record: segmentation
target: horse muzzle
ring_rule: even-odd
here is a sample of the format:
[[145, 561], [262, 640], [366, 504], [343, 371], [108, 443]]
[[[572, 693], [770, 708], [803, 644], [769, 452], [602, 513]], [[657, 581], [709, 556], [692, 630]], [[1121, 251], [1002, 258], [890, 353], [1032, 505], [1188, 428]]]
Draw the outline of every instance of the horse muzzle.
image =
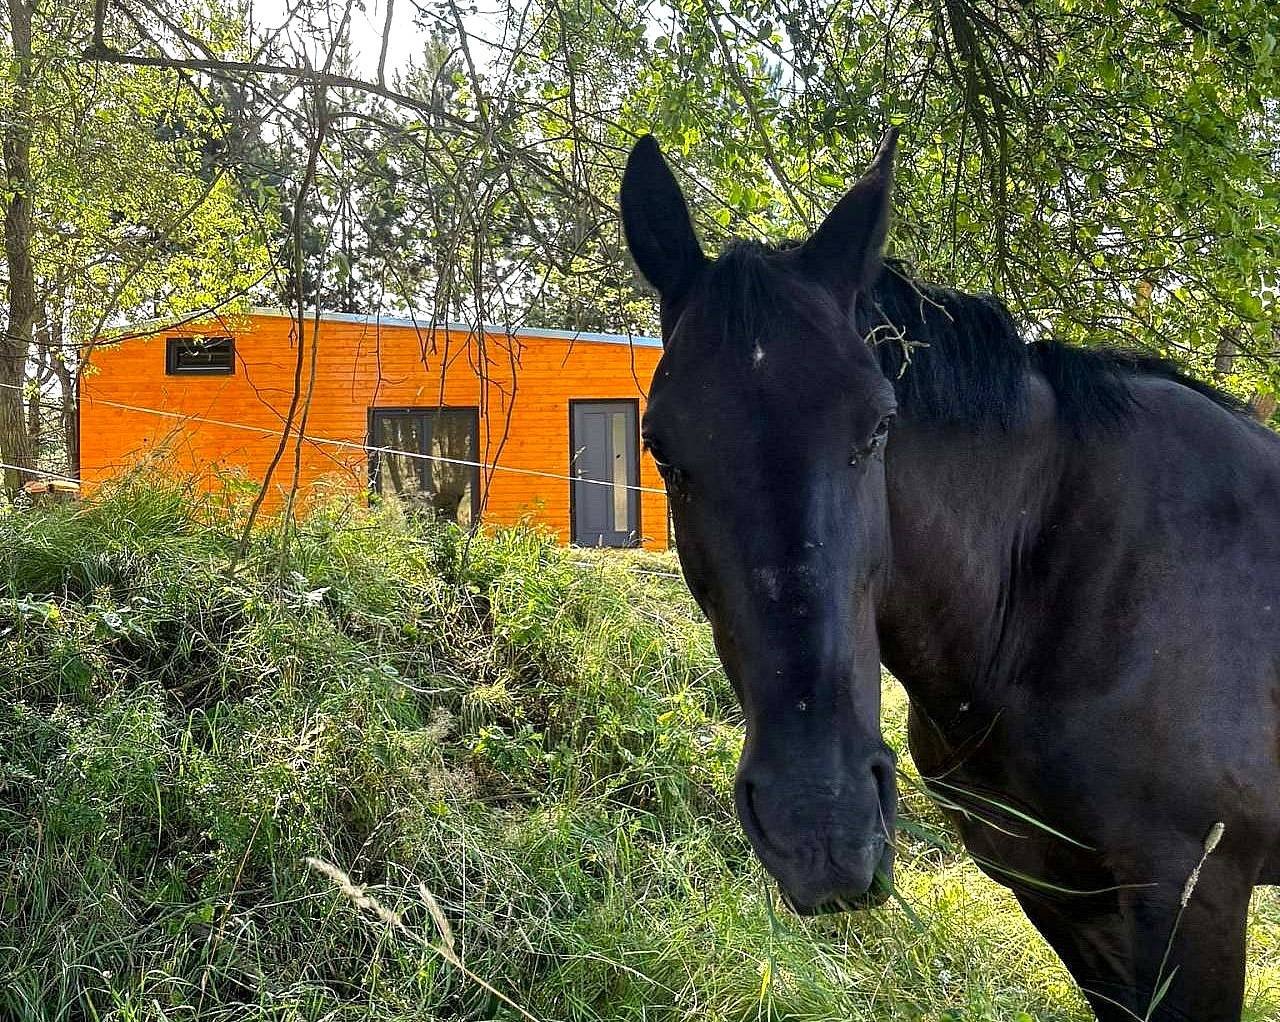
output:
[[841, 863], [823, 877], [785, 878], [775, 875], [782, 901], [796, 916], [812, 916], [865, 910], [884, 904], [893, 889], [893, 847], [881, 837], [842, 857]]
[[800, 916], [863, 909], [884, 903], [892, 888], [896, 794], [891, 773], [878, 769], [852, 783], [845, 781], [815, 792], [809, 785], [761, 784], [761, 772], [749, 767], [740, 770], [734, 794], [739, 818], [758, 857], [778, 883], [786, 904]]

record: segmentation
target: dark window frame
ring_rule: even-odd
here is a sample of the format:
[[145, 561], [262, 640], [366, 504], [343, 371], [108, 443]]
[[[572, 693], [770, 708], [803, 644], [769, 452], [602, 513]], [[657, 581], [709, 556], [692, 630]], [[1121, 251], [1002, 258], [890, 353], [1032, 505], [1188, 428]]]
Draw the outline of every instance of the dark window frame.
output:
[[[205, 338], [187, 337], [170, 337], [166, 339], [165, 374], [173, 376], [226, 376], [235, 374], [237, 357], [235, 338], [229, 335]], [[180, 360], [184, 347], [189, 348], [199, 341], [225, 343], [228, 347], [229, 361], [228, 365], [188, 367], [181, 367]]]
[[[431, 416], [444, 412], [468, 412], [471, 416], [474, 458], [470, 459], [479, 462], [480, 417], [478, 405], [433, 405], [428, 406], [417, 406], [369, 407], [367, 414], [368, 478], [369, 493], [379, 495], [383, 493], [380, 480], [380, 459], [383, 452], [379, 448], [377, 425], [380, 417], [420, 416], [429, 423]], [[479, 524], [481, 511], [481, 497], [480, 492], [483, 480], [479, 465], [473, 467], [471, 511], [472, 529]], [[427, 427], [420, 430], [420, 443], [419, 454], [430, 454], [431, 433]], [[429, 460], [419, 458], [419, 492], [426, 492], [421, 485], [422, 471], [430, 464]]]
[[[577, 512], [575, 466], [577, 451], [574, 424], [576, 406], [596, 404], [629, 404], [634, 407], [633, 424], [633, 448], [635, 456], [630, 467], [635, 471], [629, 474], [634, 480], [633, 486], [641, 486], [641, 446], [640, 424], [641, 412], [639, 399], [632, 397], [613, 398], [603, 397], [573, 398], [568, 401], [569, 451], [569, 533], [569, 545], [576, 545], [577, 525]], [[635, 514], [634, 538], [625, 546], [615, 547], [611, 549], [635, 549], [643, 546], [643, 492], [637, 489], [627, 492], [634, 496]]]

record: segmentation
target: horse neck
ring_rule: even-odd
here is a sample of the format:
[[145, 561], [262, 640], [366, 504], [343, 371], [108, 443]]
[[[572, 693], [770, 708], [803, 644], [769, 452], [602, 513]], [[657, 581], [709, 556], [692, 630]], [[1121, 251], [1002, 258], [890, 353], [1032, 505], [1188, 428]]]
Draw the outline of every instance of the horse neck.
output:
[[1016, 599], [1018, 582], [1031, 553], [1042, 543], [1041, 528], [1059, 491], [1065, 454], [1047, 385], [1037, 375], [1028, 382], [1028, 413], [1021, 425], [1009, 428], [917, 423], [906, 415], [895, 427], [886, 462], [893, 564], [877, 617], [883, 661], [907, 689], [913, 700], [936, 719], [948, 719], [956, 709], [992, 697], [1015, 678], [1032, 623], [1023, 601]]

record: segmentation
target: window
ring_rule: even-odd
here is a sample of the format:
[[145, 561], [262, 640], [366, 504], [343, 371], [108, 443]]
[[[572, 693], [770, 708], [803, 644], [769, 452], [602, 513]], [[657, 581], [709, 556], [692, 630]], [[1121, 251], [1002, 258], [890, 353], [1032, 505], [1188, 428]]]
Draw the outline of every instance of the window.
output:
[[478, 411], [474, 408], [441, 407], [425, 409], [372, 409], [370, 413], [370, 446], [378, 449], [370, 454], [370, 480], [375, 493], [396, 494], [413, 503], [428, 507], [439, 517], [469, 528], [478, 519], [480, 478], [478, 465], [431, 459], [454, 459], [465, 462], [478, 462]]
[[235, 368], [235, 350], [233, 337], [176, 337], [167, 339], [166, 354], [166, 373], [170, 375], [233, 375]]

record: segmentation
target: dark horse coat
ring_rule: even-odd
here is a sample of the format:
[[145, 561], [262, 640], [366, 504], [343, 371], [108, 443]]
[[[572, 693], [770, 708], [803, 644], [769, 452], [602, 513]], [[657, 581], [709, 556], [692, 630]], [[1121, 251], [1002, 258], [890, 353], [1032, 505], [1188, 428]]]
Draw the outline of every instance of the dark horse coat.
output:
[[809, 913], [880, 899], [891, 875], [895, 768], [879, 732], [880, 661], [900, 679], [911, 697], [910, 744], [915, 762], [985, 871], [1013, 890], [1030, 919], [1061, 956], [1101, 1019], [1238, 1020], [1241, 1011], [1247, 902], [1255, 884], [1280, 881], [1280, 444], [1227, 398], [1151, 358], [1022, 341], [999, 302], [922, 284], [882, 257], [895, 138], [889, 137], [867, 174], [805, 243], [779, 248], [737, 242], [712, 261], [700, 251], [678, 186], [650, 137], [636, 144], [624, 180], [621, 209], [637, 266], [660, 293], [665, 352], [653, 380], [643, 433], [667, 483], [681, 562], [743, 707], [747, 730], [736, 786], [737, 812], [754, 847], [794, 909]]

